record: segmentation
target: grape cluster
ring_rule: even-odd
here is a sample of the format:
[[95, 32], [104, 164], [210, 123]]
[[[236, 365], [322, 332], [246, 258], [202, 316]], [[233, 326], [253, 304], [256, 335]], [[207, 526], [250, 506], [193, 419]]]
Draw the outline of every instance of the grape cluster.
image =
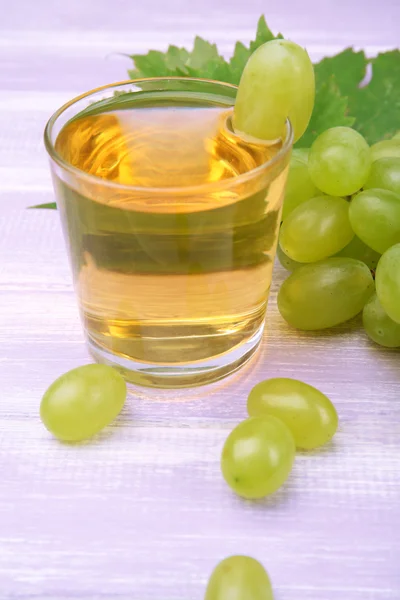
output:
[[349, 127], [335, 127], [326, 131], [317, 138], [310, 149], [295, 149], [292, 155], [282, 215], [282, 223], [277, 254], [280, 262], [291, 274], [281, 286], [278, 296], [278, 307], [282, 316], [293, 327], [303, 330], [317, 330], [331, 327], [349, 320], [362, 311], [364, 328], [369, 337], [379, 344], [388, 347], [400, 347], [400, 132], [392, 139], [379, 142], [371, 147], [359, 133]]

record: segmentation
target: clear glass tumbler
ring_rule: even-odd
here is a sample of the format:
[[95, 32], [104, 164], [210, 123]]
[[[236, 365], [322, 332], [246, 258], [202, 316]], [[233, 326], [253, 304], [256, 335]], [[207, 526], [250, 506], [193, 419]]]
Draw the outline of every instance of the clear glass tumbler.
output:
[[50, 119], [45, 129], [45, 142], [50, 158], [54, 187], [73, 272], [74, 282], [89, 349], [96, 360], [115, 366], [133, 383], [161, 387], [182, 387], [204, 384], [223, 377], [236, 370], [252, 356], [261, 340], [276, 248], [284, 189], [292, 143], [290, 123], [286, 127], [286, 139], [268, 143], [237, 137], [230, 126], [236, 87], [212, 81], [181, 78], [160, 78], [133, 81], [102, 87], [74, 99], [59, 109]]

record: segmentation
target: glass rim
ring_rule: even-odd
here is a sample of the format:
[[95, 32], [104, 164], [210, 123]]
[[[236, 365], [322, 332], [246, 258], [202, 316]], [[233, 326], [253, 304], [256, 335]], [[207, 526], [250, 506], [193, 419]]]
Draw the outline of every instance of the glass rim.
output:
[[[250, 181], [280, 162], [290, 149], [293, 142], [293, 130], [289, 119], [286, 120], [286, 135], [281, 148], [272, 158], [252, 169], [234, 177], [218, 181], [186, 186], [156, 187], [131, 185], [111, 181], [88, 173], [74, 166], [64, 159], [56, 150], [51, 138], [54, 126], [61, 115], [69, 108], [80, 101], [96, 93], [116, 87], [139, 84], [144, 82], [173, 81], [206, 83], [226, 88], [237, 89], [237, 85], [205, 78], [183, 77], [166, 77], [143, 78], [119, 81], [94, 88], [71, 99], [54, 112], [47, 122], [44, 131], [44, 142], [46, 150], [51, 159], [60, 167], [74, 176], [82, 179], [90, 184], [101, 185], [116, 191], [134, 192], [163, 195], [194, 195], [200, 192], [221, 191]], [[249, 141], [253, 140], [262, 145], [264, 141], [249, 137]]]

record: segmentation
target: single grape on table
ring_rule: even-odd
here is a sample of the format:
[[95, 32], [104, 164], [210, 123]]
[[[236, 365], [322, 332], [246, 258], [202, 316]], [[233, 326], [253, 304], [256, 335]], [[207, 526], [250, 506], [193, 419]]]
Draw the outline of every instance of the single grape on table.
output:
[[327, 194], [334, 196], [345, 196], [353, 194], [359, 190], [367, 180], [371, 166], [371, 156], [369, 147], [363, 136], [356, 131], [348, 127], [335, 127], [325, 131], [315, 140], [311, 148], [309, 158], [309, 169], [311, 177], [317, 187]]
[[315, 88], [314, 68], [306, 51], [296, 44], [287, 40], [277, 39], [268, 42], [259, 47], [250, 57], [243, 71], [239, 85], [234, 109], [233, 126], [236, 132], [264, 140], [273, 140], [283, 137], [286, 119], [289, 118], [293, 129], [295, 142], [304, 132], [310, 119], [314, 104]]
[[72, 442], [86, 440], [100, 431], [114, 420], [123, 408], [127, 392], [125, 380], [116, 370], [109, 366], [98, 364], [89, 364], [74, 369], [62, 375], [47, 389], [41, 401], [40, 412], [41, 419], [48, 430], [60, 440]]
[[248, 499], [258, 499], [273, 493], [284, 484], [291, 471], [295, 455], [295, 443], [289, 430], [283, 422], [273, 416], [251, 417], [242, 422], [229, 434], [222, 451], [221, 466], [223, 476], [228, 485], [239, 495]]
[[381, 158], [373, 162], [369, 176], [364, 185], [364, 189], [369, 189], [371, 188], [388, 190], [400, 195], [400, 157], [389, 157]]
[[393, 245], [400, 242], [400, 197], [391, 191], [380, 189], [370, 189], [357, 194], [352, 200], [350, 204], [349, 215], [352, 227], [358, 237], [365, 243], [377, 252], [381, 254]]
[[283, 222], [280, 233], [280, 245], [285, 254], [297, 262], [306, 263], [315, 262], [329, 257], [342, 249], [352, 240], [354, 233], [349, 220], [349, 203], [342, 198], [325, 195], [309, 199], [293, 210]]
[[374, 294], [365, 306], [363, 310], [363, 325], [367, 334], [373, 341], [382, 346], [392, 348], [400, 347], [400, 323], [397, 323], [390, 318], [382, 307], [376, 294]]
[[269, 577], [265, 569], [258, 561], [251, 557], [247, 556], [235, 555], [237, 556], [231, 556], [223, 560], [217, 565], [212, 573], [208, 583], [204, 600], [273, 600], [273, 593]]
[[383, 308], [391, 319], [397, 323], [400, 323], [400, 243], [388, 249], [382, 256], [378, 264], [376, 272], [376, 293]]
[[369, 268], [362, 262], [351, 258], [333, 257], [319, 262], [302, 266], [295, 270], [282, 284], [279, 291], [277, 301], [279, 310], [284, 319], [291, 325], [301, 330], [317, 330], [332, 327], [353, 318], [360, 312], [374, 291], [374, 282]]
[[283, 421], [292, 434], [297, 448], [309, 450], [314, 449], [327, 443], [333, 436], [337, 430], [338, 422], [337, 412], [331, 401], [321, 392], [314, 387], [295, 379], [285, 378], [273, 378], [259, 383], [251, 390], [247, 403], [249, 416], [272, 415]]

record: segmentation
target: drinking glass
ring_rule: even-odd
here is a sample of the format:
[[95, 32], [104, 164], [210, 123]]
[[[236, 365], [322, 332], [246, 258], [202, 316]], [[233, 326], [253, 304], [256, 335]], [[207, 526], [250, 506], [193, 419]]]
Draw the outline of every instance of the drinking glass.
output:
[[98, 88], [68, 102], [50, 118], [45, 131], [45, 143], [49, 155], [56, 198], [70, 259], [79, 308], [89, 350], [96, 360], [117, 367], [130, 382], [157, 387], [181, 387], [205, 384], [234, 372], [254, 354], [262, 338], [292, 141], [291, 124], [286, 124], [285, 139], [266, 143], [237, 136], [230, 123], [237, 87], [213, 81], [185, 78], [157, 78], [125, 82]]

